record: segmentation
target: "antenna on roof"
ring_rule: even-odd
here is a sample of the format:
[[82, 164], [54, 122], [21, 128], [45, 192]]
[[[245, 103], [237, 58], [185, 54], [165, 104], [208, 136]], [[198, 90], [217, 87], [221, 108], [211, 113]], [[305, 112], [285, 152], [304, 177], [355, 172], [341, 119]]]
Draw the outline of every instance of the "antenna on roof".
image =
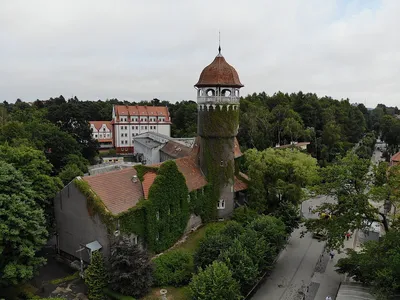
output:
[[218, 50], [220, 56], [221, 54], [221, 39], [220, 30], [219, 33], [219, 45]]

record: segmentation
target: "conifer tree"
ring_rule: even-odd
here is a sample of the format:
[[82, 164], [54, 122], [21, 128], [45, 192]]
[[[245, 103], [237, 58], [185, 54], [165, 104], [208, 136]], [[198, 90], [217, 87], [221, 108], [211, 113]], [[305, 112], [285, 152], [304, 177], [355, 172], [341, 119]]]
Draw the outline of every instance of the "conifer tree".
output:
[[107, 285], [107, 275], [102, 254], [98, 250], [92, 254], [91, 263], [88, 267], [85, 272], [85, 284], [87, 285], [89, 294], [88, 296], [90, 300], [101, 300], [105, 299], [103, 290]]

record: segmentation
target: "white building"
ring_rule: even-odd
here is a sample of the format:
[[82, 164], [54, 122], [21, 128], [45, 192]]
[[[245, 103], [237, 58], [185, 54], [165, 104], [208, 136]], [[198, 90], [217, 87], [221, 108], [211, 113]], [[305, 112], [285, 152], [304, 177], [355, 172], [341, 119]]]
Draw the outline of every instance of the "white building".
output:
[[108, 149], [113, 147], [113, 131], [112, 126], [110, 121], [91, 121], [89, 122], [92, 132], [92, 137], [99, 142], [100, 146], [100, 150], [103, 149]]
[[147, 132], [152, 132], [161, 134], [170, 137], [170, 131], [171, 121], [168, 109], [167, 107], [143, 106], [134, 106], [114, 105], [113, 108], [112, 119], [111, 123], [113, 127], [113, 143], [117, 153], [122, 154], [134, 154], [134, 143], [133, 138], [138, 135]]
[[[192, 147], [186, 145], [185, 142], [170, 137], [162, 134], [151, 132], [147, 132], [134, 137], [134, 154], [138, 156], [138, 161], [148, 165], [153, 164], [157, 164], [166, 160], [175, 159], [189, 155], [189, 154], [192, 149]], [[194, 140], [194, 138], [188, 138], [184, 141]]]

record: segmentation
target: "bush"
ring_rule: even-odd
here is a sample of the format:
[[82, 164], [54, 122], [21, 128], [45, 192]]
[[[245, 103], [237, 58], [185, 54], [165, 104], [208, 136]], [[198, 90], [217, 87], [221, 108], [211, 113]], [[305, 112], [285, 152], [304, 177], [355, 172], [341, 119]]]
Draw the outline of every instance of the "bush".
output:
[[232, 239], [234, 239], [240, 235], [242, 232], [243, 234], [244, 229], [242, 225], [235, 221], [228, 221], [225, 226], [222, 228], [221, 233], [222, 234]]
[[233, 214], [232, 219], [233, 220], [245, 225], [251, 222], [259, 216], [257, 212], [256, 211], [251, 209], [246, 206], [242, 206], [236, 209], [235, 209]]
[[166, 253], [160, 256], [153, 260], [155, 266], [154, 277], [154, 282], [156, 286], [162, 286], [171, 285], [177, 287], [187, 284], [190, 280], [191, 276], [194, 271], [193, 257], [189, 252], [182, 250], [174, 250]]
[[242, 299], [239, 288], [238, 282], [232, 277], [232, 273], [226, 265], [222, 262], [215, 261], [204, 270], [200, 269], [198, 274], [193, 276], [192, 280], [190, 283], [189, 287], [192, 299], [201, 300], [237, 300]]
[[98, 250], [92, 254], [91, 262], [85, 272], [85, 283], [88, 288], [88, 298], [91, 300], [101, 300], [105, 299], [103, 291], [107, 284], [107, 278], [106, 271], [102, 254]]

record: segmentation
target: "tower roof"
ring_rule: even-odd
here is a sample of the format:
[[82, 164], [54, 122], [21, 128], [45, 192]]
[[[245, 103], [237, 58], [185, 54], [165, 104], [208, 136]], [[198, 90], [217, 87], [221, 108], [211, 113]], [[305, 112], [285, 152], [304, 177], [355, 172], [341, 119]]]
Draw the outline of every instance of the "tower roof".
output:
[[219, 53], [211, 64], [204, 68], [200, 75], [199, 79], [195, 86], [198, 87], [216, 86], [231, 87], [243, 87], [242, 83], [241, 83], [237, 72], [234, 67], [228, 64], [225, 59], [221, 54], [219, 48]]

